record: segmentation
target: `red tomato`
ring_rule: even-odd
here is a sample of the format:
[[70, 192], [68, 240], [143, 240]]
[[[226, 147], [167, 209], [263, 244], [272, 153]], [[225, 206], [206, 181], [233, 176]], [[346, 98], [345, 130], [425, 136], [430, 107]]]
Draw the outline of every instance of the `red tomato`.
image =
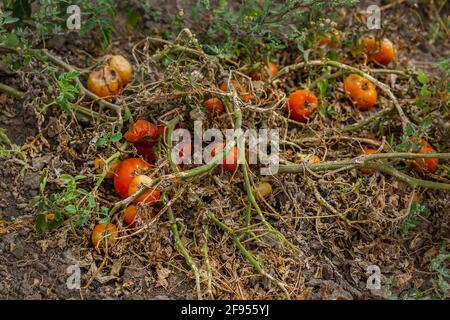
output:
[[288, 108], [290, 118], [300, 122], [307, 122], [314, 109], [316, 109], [318, 104], [318, 99], [313, 93], [306, 89], [307, 90], [298, 90], [289, 95], [287, 103], [287, 110]]
[[[222, 168], [226, 171], [234, 171], [237, 169], [238, 165], [238, 148], [235, 146], [226, 156], [223, 160], [221, 164]], [[211, 152], [211, 156], [214, 157], [224, 150], [224, 143], [218, 143], [213, 146], [213, 148]]]
[[91, 237], [92, 244], [96, 247], [98, 246], [101, 241], [104, 245], [106, 241], [107, 242], [109, 246], [110, 245], [114, 243], [117, 237], [117, 229], [115, 225], [111, 223], [107, 224], [97, 224], [94, 228]]
[[385, 66], [389, 64], [393, 60], [395, 56], [395, 50], [393, 45], [391, 41], [385, 38], [381, 40], [377, 40], [372, 37], [368, 37], [363, 39], [362, 43], [363, 51], [368, 57], [372, 61]]
[[[240, 97], [243, 101], [248, 102], [252, 100], [254, 98], [253, 97], [248, 91], [246, 87], [237, 81], [235, 80], [231, 80], [230, 83], [231, 85], [234, 89], [238, 93]], [[219, 88], [224, 92], [228, 92], [227, 82], [223, 82], [220, 86]]]
[[129, 158], [122, 161], [116, 170], [116, 174], [114, 178], [114, 186], [115, 190], [121, 197], [126, 198], [128, 195], [128, 190], [130, 183], [134, 176], [138, 175], [141, 172], [149, 169], [153, 166], [140, 158]]
[[[413, 160], [412, 165], [413, 168], [416, 172], [424, 174], [425, 173], [434, 173], [437, 169], [439, 162], [439, 158], [417, 158]], [[420, 143], [420, 149], [417, 153], [421, 154], [432, 153], [436, 153], [436, 152], [427, 141], [418, 137], [411, 137], [411, 140], [415, 141]]]
[[209, 111], [213, 113], [215, 112], [219, 113], [223, 112], [224, 108], [222, 101], [218, 98], [211, 98], [207, 100], [202, 103], [207, 107]]
[[[152, 189], [146, 191], [141, 195], [137, 198], [133, 200], [133, 204], [144, 204], [147, 206], [151, 206], [155, 204], [160, 198], [160, 191]], [[138, 175], [131, 180], [128, 190], [128, 196], [132, 195], [138, 191], [142, 185], [147, 184], [152, 184], [152, 179], [145, 175]]]
[[[374, 149], [372, 149], [364, 148], [362, 154], [365, 155], [369, 155], [378, 153], [378, 151]], [[365, 168], [360, 168], [361, 173], [369, 175], [369, 174], [373, 174], [374, 170]]]
[[158, 137], [158, 127], [155, 125], [146, 120], [142, 119], [135, 121], [131, 127], [124, 135], [125, 140], [129, 141], [130, 142], [136, 142], [142, 139], [147, 137], [151, 139], [156, 140]]

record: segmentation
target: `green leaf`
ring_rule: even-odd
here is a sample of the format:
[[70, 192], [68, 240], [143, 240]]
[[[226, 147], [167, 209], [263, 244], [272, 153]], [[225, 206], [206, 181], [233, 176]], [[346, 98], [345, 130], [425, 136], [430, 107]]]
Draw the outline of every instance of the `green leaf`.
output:
[[98, 146], [98, 147], [106, 145], [108, 142], [108, 138], [104, 137], [100, 137], [96, 142], [96, 146]]
[[320, 96], [325, 96], [325, 95], [327, 92], [329, 85], [329, 84], [328, 80], [324, 79], [321, 80], [317, 82], [317, 86], [319, 90], [320, 94]]
[[94, 194], [89, 194], [88, 206], [91, 210], [92, 209], [95, 207], [95, 199], [93, 195]]
[[20, 19], [26, 18], [30, 17], [31, 13], [31, 5], [30, 1], [26, 0], [16, 0], [13, 5], [12, 11], [12, 15]]
[[428, 81], [428, 77], [425, 72], [421, 69], [419, 69], [417, 73], [417, 79], [420, 83], [424, 85], [425, 84], [427, 84], [429, 80]]
[[69, 205], [67, 205], [64, 209], [65, 212], [70, 215], [74, 215], [77, 211], [77, 207], [75, 205], [71, 204]]
[[35, 228], [37, 236], [42, 236], [40, 235], [44, 234], [47, 229], [47, 224], [46, 215], [45, 213], [41, 213], [36, 215], [35, 224]]
[[72, 176], [69, 174], [62, 174], [60, 177], [60, 179], [64, 180], [68, 180], [69, 181], [74, 179], [73, 176]]
[[121, 140], [122, 138], [122, 134], [123, 133], [120, 132], [116, 133], [112, 135], [110, 140], [113, 142], [117, 142]]

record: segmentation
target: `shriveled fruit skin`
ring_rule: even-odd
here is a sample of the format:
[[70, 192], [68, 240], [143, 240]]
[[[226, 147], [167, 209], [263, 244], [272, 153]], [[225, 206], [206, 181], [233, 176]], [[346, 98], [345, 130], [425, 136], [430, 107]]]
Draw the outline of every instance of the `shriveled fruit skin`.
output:
[[272, 192], [272, 187], [270, 183], [266, 182], [259, 182], [255, 184], [254, 191], [255, 195], [260, 199], [264, 199], [268, 197]]
[[310, 117], [313, 111], [317, 108], [318, 104], [318, 100], [316, 96], [309, 90], [305, 89], [306, 90], [299, 90], [295, 91], [289, 95], [287, 103], [287, 109], [289, 113], [289, 117], [294, 120], [305, 123]]
[[363, 39], [362, 44], [363, 50], [370, 60], [375, 62], [378, 64], [385, 66], [389, 64], [393, 60], [395, 56], [395, 49], [391, 41], [384, 37], [382, 40], [377, 40], [372, 37], [367, 37]]
[[[160, 190], [151, 189], [146, 191], [141, 195], [137, 198], [133, 200], [133, 204], [141, 204], [147, 206], [153, 206], [160, 198]], [[131, 180], [128, 190], [128, 196], [132, 195], [138, 191], [141, 185], [146, 184], [148, 185], [152, 183], [152, 179], [145, 175], [138, 175]]]
[[114, 186], [115, 190], [121, 197], [126, 198], [128, 195], [128, 189], [131, 181], [135, 176], [144, 171], [152, 168], [152, 165], [143, 160], [139, 158], [129, 158], [122, 161], [116, 170], [114, 178]]
[[132, 66], [128, 60], [124, 57], [121, 55], [113, 55], [108, 61], [108, 65], [115, 70], [116, 70], [124, 86], [130, 82], [132, 80], [133, 76], [133, 70]]
[[111, 245], [116, 241], [117, 237], [117, 229], [115, 225], [111, 223], [107, 224], [97, 224], [92, 231], [91, 240], [94, 247], [98, 247], [99, 243], [102, 242], [106, 245], [106, 241], [107, 245]]
[[158, 126], [144, 119], [140, 119], [134, 122], [130, 128], [124, 135], [125, 140], [133, 143], [146, 138], [150, 140], [155, 140], [159, 137], [159, 133]]
[[203, 103], [208, 109], [210, 112], [215, 113], [222, 113], [224, 109], [224, 107], [221, 99], [217, 98], [212, 98], [205, 100]]
[[[238, 148], [235, 146], [226, 156], [219, 165], [226, 171], [231, 171], [231, 172], [236, 170], [238, 166]], [[212, 151], [211, 152], [211, 156], [214, 157], [224, 150], [224, 143], [216, 143], [213, 147]]]
[[377, 100], [377, 93], [374, 85], [367, 79], [357, 74], [352, 74], [344, 79], [344, 89], [347, 94], [355, 105], [359, 110], [364, 111], [368, 110], [376, 104]]
[[121, 93], [123, 85], [120, 78], [115, 70], [108, 66], [104, 66], [103, 68], [90, 72], [87, 82], [87, 87], [89, 91], [90, 91], [99, 97], [111, 101], [113, 100]]
[[[373, 149], [364, 148], [362, 154], [362, 155], [366, 155], [377, 154], [378, 152], [377, 150]], [[366, 175], [369, 175], [374, 173], [374, 170], [366, 168], [359, 168], [360, 172]]]
[[[412, 168], [417, 172], [422, 174], [433, 173], [436, 171], [439, 164], [439, 158], [415, 158], [412, 163]], [[436, 153], [436, 150], [425, 140], [418, 137], [412, 137], [411, 140], [420, 143], [420, 149], [416, 153], [423, 154], [432, 153]]]

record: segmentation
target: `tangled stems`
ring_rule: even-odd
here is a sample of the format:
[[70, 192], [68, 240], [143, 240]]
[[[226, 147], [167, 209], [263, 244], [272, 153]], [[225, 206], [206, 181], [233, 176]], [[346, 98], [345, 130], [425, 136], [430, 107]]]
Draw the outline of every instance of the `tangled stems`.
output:
[[241, 242], [233, 230], [228, 226], [219, 220], [212, 212], [213, 211], [208, 210], [208, 216], [212, 222], [226, 233], [233, 241], [241, 253], [250, 263], [257, 271], [258, 273], [272, 281], [274, 281], [283, 291], [288, 299], [290, 299], [290, 295], [285, 286], [282, 282], [276, 279], [265, 271], [261, 265], [256, 259], [246, 248]]
[[376, 154], [358, 157], [351, 159], [336, 161], [325, 162], [317, 164], [306, 164], [302, 165], [294, 164], [280, 165], [278, 173], [299, 173], [304, 172], [305, 167], [311, 171], [316, 172], [340, 169], [365, 168], [375, 170], [392, 176], [413, 188], [421, 187], [433, 189], [450, 190], [450, 184], [441, 183], [414, 178], [403, 173], [391, 166], [386, 164], [369, 162], [372, 161], [382, 159], [404, 159], [427, 158], [431, 158], [450, 159], [450, 153], [429, 153], [425, 154], [407, 153], [379, 153], [381, 154]]
[[[200, 275], [197, 267], [193, 259], [184, 245], [181, 240], [177, 224], [174, 215], [172, 208], [169, 205], [167, 208], [168, 217], [175, 243], [178, 249], [184, 257], [186, 262], [193, 272], [196, 280], [197, 294], [199, 300], [203, 299], [202, 298], [200, 284]], [[163, 192], [162, 196], [164, 204], [167, 206], [169, 202], [166, 192]]]

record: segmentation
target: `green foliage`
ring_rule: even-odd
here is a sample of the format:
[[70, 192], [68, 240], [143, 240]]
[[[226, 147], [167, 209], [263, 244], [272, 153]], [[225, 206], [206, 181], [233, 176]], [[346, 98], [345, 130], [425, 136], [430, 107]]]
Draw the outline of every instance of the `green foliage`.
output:
[[59, 90], [59, 95], [54, 100], [65, 110], [69, 112], [72, 111], [71, 104], [72, 101], [75, 100], [76, 96], [79, 91], [77, 84], [76, 85], [75, 80], [79, 75], [79, 73], [75, 71], [72, 71], [61, 74], [57, 79], [55, 79], [57, 86]]
[[413, 202], [410, 209], [409, 213], [406, 219], [403, 224], [402, 228], [405, 233], [408, 232], [413, 229], [416, 228], [420, 221], [419, 218], [420, 215], [427, 214], [429, 213], [429, 209], [424, 205], [417, 202]]
[[292, 0], [277, 3], [269, 0], [258, 1], [254, 0], [244, 0], [239, 3], [224, 1], [213, 2], [208, 0], [199, 2], [184, 1], [185, 6], [190, 8], [190, 16], [176, 17], [177, 21], [181, 19], [180, 26], [188, 27], [194, 30], [199, 30], [196, 35], [201, 43], [205, 43], [204, 50], [210, 54], [220, 54], [232, 58], [246, 59], [246, 64], [253, 65], [261, 61], [268, 61], [274, 54], [292, 43], [307, 56], [306, 44], [319, 32], [326, 32], [330, 27], [325, 20], [333, 18], [332, 9], [343, 6], [355, 5], [356, 0], [334, 0], [330, 1]]
[[63, 35], [70, 31], [67, 28], [66, 22], [70, 15], [66, 9], [71, 5], [75, 5], [79, 6], [81, 15], [81, 28], [78, 34], [82, 37], [89, 35], [101, 40], [102, 48], [105, 49], [110, 45], [114, 28], [116, 13], [113, 0], [60, 0], [56, 1], [52, 0], [43, 0], [36, 2], [33, 0], [14, 0], [5, 2], [4, 11], [0, 17], [0, 30], [2, 30], [2, 16], [7, 18], [3, 25], [10, 24], [14, 24], [10, 30], [10, 34], [7, 35], [8, 39], [0, 39], [0, 42], [6, 42], [11, 46], [15, 47], [28, 36], [37, 41], [43, 38], [47, 38], [56, 35]]
[[432, 281], [435, 287], [435, 291], [439, 298], [446, 299], [450, 298], [450, 271], [449, 267], [450, 263], [450, 253], [446, 250], [444, 246], [442, 246], [439, 255], [431, 261], [430, 266], [431, 270], [436, 273], [436, 277]]
[[98, 204], [95, 199], [95, 190], [89, 192], [79, 186], [87, 178], [84, 176], [72, 176], [68, 174], [63, 174], [60, 178], [63, 182], [62, 191], [58, 193], [53, 193], [49, 195], [45, 193], [48, 177], [48, 173], [45, 169], [41, 174], [40, 189], [40, 195], [32, 199], [32, 204], [36, 209], [36, 218], [35, 225], [38, 236], [48, 231], [54, 230], [64, 224], [67, 218], [71, 225], [84, 225], [93, 215], [97, 215], [105, 222], [109, 222], [108, 208]]
[[115, 133], [109, 132], [107, 132], [97, 139], [95, 143], [97, 147], [101, 147], [111, 144], [109, 143], [114, 143], [119, 142], [122, 138], [122, 133], [120, 132]]

